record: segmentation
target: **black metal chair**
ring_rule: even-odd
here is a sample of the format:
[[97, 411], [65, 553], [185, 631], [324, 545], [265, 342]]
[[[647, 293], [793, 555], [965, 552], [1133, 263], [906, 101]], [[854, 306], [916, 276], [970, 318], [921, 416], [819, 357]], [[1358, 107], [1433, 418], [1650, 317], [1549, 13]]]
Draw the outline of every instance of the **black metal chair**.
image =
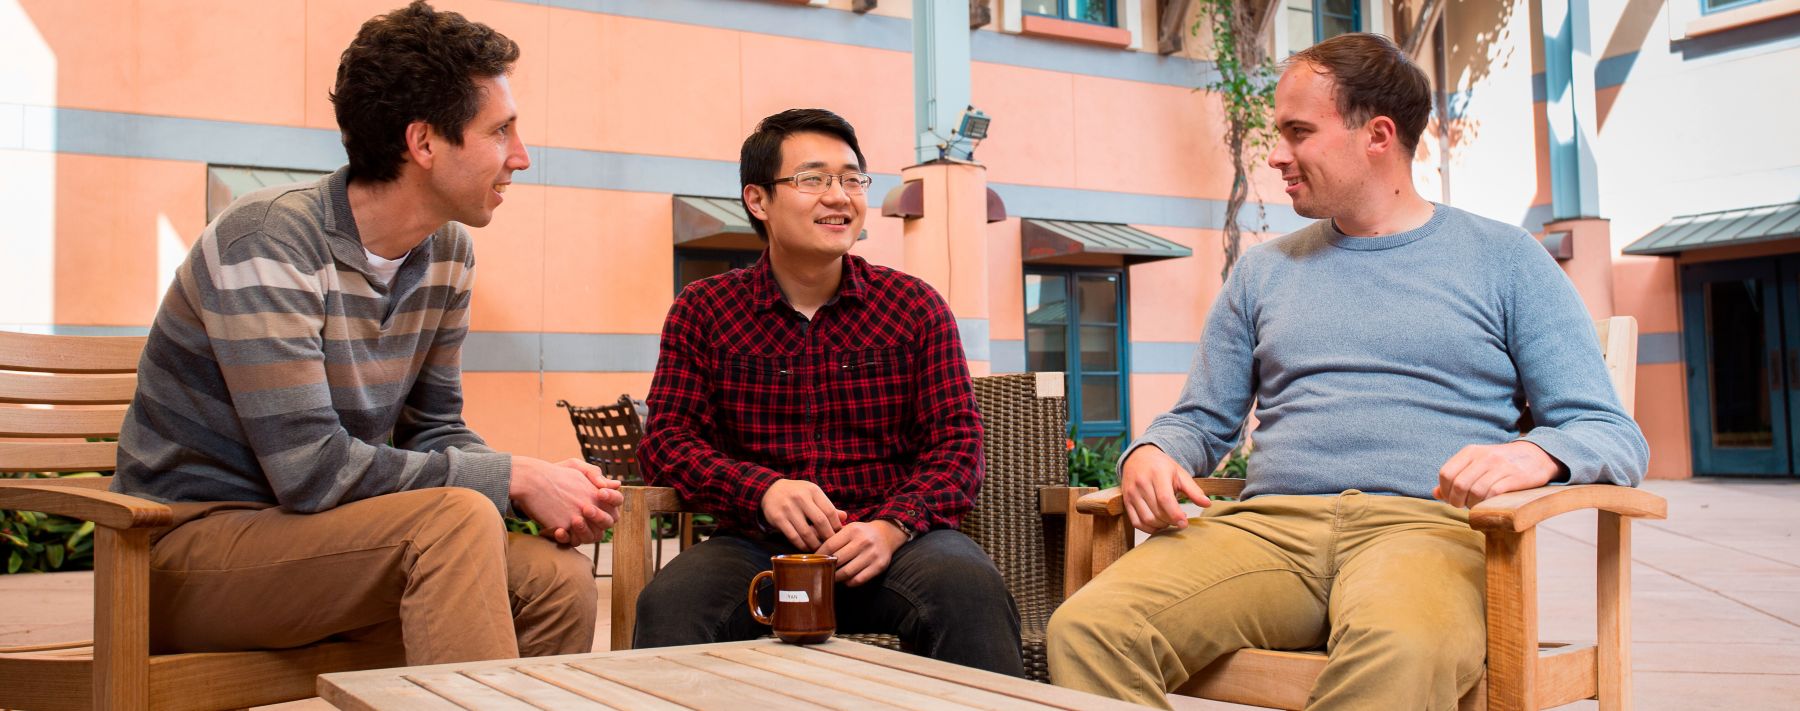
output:
[[[637, 457], [637, 450], [641, 442], [648, 411], [645, 402], [623, 393], [615, 404], [590, 407], [576, 406], [559, 399], [555, 405], [568, 410], [584, 459], [598, 467], [608, 476], [630, 486], [645, 485]], [[659, 541], [672, 533], [677, 534], [681, 551], [693, 544], [697, 533], [692, 515], [667, 514], [658, 516], [652, 528], [652, 539]], [[662, 564], [662, 546], [654, 544], [657, 568]], [[598, 573], [599, 556], [595, 555], [594, 577], [611, 577]]]

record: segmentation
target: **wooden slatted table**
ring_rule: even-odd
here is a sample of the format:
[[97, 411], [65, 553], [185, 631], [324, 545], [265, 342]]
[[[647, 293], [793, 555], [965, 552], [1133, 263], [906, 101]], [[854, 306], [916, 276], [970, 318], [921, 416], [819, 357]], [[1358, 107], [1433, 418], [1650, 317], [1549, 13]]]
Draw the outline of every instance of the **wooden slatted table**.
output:
[[339, 708], [360, 711], [487, 709], [505, 710], [568, 709], [770, 711], [836, 709], [944, 709], [1041, 710], [1046, 709], [1123, 710], [1143, 707], [1075, 691], [842, 640], [798, 648], [771, 639], [744, 642], [326, 674], [318, 678], [319, 695]]

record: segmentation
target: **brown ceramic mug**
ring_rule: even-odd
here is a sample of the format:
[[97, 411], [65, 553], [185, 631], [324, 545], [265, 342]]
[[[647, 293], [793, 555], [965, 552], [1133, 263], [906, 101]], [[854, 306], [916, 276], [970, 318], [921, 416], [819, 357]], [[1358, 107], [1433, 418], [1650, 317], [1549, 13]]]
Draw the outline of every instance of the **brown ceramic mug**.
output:
[[[753, 616], [759, 623], [771, 626], [776, 636], [785, 642], [793, 644], [815, 644], [829, 639], [835, 631], [835, 609], [833, 592], [836, 558], [830, 555], [810, 554], [790, 554], [771, 557], [772, 570], [760, 572], [751, 581], [748, 594], [749, 604]], [[760, 607], [757, 593], [759, 584], [766, 577], [774, 578], [776, 603], [772, 612], [765, 615]]]

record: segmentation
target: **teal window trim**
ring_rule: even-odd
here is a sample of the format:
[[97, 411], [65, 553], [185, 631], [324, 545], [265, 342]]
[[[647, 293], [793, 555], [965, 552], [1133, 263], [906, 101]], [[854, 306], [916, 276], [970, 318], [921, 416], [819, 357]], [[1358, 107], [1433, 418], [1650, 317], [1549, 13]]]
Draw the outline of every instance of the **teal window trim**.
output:
[[1765, 0], [1699, 0], [1702, 16], [1726, 11], [1761, 3]]
[[1105, 8], [1105, 21], [1096, 21], [1074, 16], [1070, 8], [1073, 0], [1057, 0], [1057, 12], [1053, 15], [1025, 10], [1023, 14], [1051, 17], [1076, 22], [1080, 22], [1111, 27], [1117, 27], [1117, 5], [1116, 0], [1089, 0], [1094, 3], [1103, 3]]
[[[1064, 323], [1065, 335], [1065, 363], [1067, 402], [1070, 425], [1081, 438], [1130, 436], [1131, 368], [1129, 309], [1130, 295], [1127, 271], [1121, 268], [1029, 266], [1024, 269], [1026, 275], [1060, 276], [1065, 278], [1065, 301], [1068, 305]], [[1087, 372], [1082, 368], [1079, 338], [1081, 324], [1078, 279], [1083, 276], [1104, 275], [1117, 277], [1119, 286], [1115, 319], [1116, 371]], [[1091, 421], [1083, 419], [1083, 377], [1113, 374], [1117, 380], [1119, 420]], [[1030, 339], [1028, 335], [1025, 341], [1027, 368], [1030, 362]]]
[[[1324, 8], [1324, 0], [1313, 0], [1313, 10], [1314, 42], [1318, 43], [1330, 38], [1324, 36], [1324, 19], [1328, 16], [1341, 19], [1349, 19], [1353, 32], [1361, 32], [1363, 28], [1362, 23], [1362, 0], [1351, 0], [1351, 12], [1348, 16], [1337, 13], [1327, 13]], [[1700, 0], [1705, 3], [1710, 0]], [[1749, 0], [1754, 2], [1759, 0]]]

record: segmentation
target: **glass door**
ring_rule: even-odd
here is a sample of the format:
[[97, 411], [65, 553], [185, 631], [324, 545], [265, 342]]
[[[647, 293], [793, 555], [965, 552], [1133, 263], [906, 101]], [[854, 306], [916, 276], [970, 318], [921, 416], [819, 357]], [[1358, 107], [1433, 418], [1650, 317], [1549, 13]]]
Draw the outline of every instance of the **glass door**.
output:
[[1062, 371], [1068, 374], [1068, 400], [1072, 425], [1083, 439], [1123, 436], [1128, 430], [1128, 362], [1125, 277], [1121, 270], [1108, 270], [1032, 267], [1024, 274], [1027, 371]]
[[1792, 324], [1800, 310], [1795, 308], [1795, 261], [1766, 258], [1690, 265], [1682, 267], [1682, 300], [1692, 442], [1695, 474], [1787, 476], [1794, 472], [1790, 448], [1794, 438], [1790, 410], [1793, 392], [1787, 365], [1797, 350], [1791, 340], [1800, 335]]

